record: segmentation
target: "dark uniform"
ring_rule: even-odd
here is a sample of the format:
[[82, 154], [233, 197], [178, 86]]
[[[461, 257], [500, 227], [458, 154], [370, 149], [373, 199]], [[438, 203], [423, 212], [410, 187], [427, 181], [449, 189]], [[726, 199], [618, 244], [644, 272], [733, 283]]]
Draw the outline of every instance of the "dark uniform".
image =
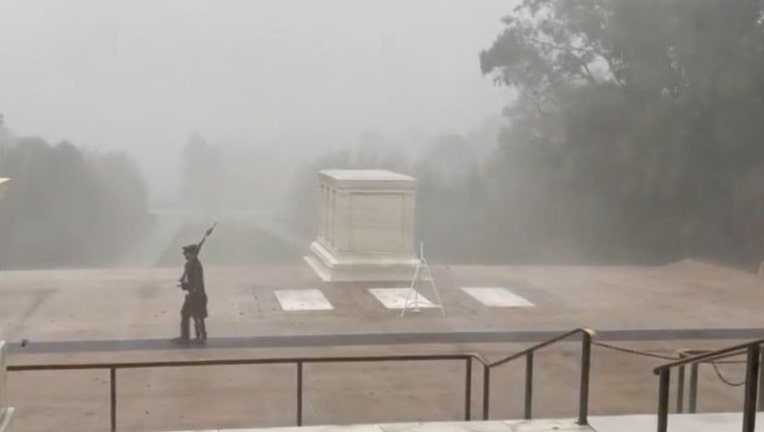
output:
[[205, 291], [203, 272], [203, 268], [197, 256], [198, 250], [197, 245], [190, 245], [183, 248], [184, 255], [186, 256], [185, 272], [180, 282], [181, 288], [187, 292], [181, 311], [181, 334], [180, 338], [186, 340], [190, 338], [190, 319], [193, 318], [196, 337], [199, 340], [206, 340], [207, 336], [204, 319], [208, 317], [207, 306], [207, 297]]

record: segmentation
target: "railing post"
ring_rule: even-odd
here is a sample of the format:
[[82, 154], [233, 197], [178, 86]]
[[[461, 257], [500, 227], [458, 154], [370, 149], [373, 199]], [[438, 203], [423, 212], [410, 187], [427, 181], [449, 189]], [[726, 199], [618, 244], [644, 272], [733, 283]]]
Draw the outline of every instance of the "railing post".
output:
[[689, 403], [688, 412], [693, 414], [697, 412], [697, 405], [698, 383], [698, 373], [699, 363], [693, 363], [690, 367], [690, 378], [689, 399]]
[[297, 409], [297, 425], [302, 427], [303, 423], [303, 411], [302, 407], [303, 403], [303, 362], [299, 361], [297, 363], [297, 402], [296, 400]]
[[471, 403], [472, 381], [472, 358], [467, 356], [465, 363], [465, 421], [471, 421]]
[[670, 374], [670, 369], [661, 369], [659, 377], [659, 388], [658, 409], [657, 432], [667, 432], [668, 422], [669, 396]]
[[490, 390], [490, 368], [488, 365], [484, 365], [483, 374], [483, 420], [488, 420], [489, 418]]
[[760, 344], [749, 345], [746, 366], [745, 393], [743, 413], [743, 432], [754, 432], [755, 427], [756, 415], [757, 392], [760, 354]]
[[524, 419], [532, 419], [533, 380], [534, 356], [532, 351], [526, 355], [525, 391], [524, 402]]
[[111, 432], [116, 432], [116, 396], [116, 368], [112, 367], [110, 369], [110, 420]]
[[591, 344], [592, 336], [589, 331], [584, 331], [582, 334], [582, 349], [581, 366], [580, 383], [579, 406], [578, 425], [588, 425], [588, 408], [589, 388], [591, 361]]
[[676, 413], [682, 413], [684, 408], [684, 401], [685, 379], [685, 366], [683, 365], [678, 368], [677, 388]]

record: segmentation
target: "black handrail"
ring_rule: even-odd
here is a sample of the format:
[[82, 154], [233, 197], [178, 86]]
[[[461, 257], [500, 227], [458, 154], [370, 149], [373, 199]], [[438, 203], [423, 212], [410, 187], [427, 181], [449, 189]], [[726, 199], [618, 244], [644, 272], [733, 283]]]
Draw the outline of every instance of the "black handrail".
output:
[[[698, 363], [690, 364], [689, 381], [689, 391], [687, 399], [687, 413], [697, 413], [699, 366], [702, 364], [710, 364], [714, 366], [732, 364], [745, 364], [747, 360], [715, 360], [711, 359], [702, 361]], [[682, 413], [685, 411], [685, 390], [687, 378], [686, 369], [688, 365], [679, 365], [678, 372], [676, 403], [676, 413]], [[683, 349], [677, 351], [678, 355], [682, 358], [704, 354], [711, 353], [712, 350]], [[759, 372], [759, 388], [764, 390], [764, 373]], [[764, 398], [758, 398], [758, 411], [764, 411]], [[728, 354], [725, 358], [735, 357], [735, 354]], [[745, 350], [738, 353], [741, 354], [746, 354]], [[760, 361], [760, 367], [764, 363]], [[720, 379], [723, 378], [719, 375]]]
[[264, 358], [232, 359], [200, 360], [187, 360], [140, 362], [89, 363], [51, 364], [14, 365], [7, 366], [8, 371], [70, 370], [107, 369], [114, 368], [119, 369], [153, 368], [158, 367], [214, 366], [232, 365], [274, 364], [295, 363], [326, 363], [365, 362], [399, 361], [444, 360], [460, 360], [469, 357], [485, 364], [485, 362], [479, 354], [469, 353], [462, 354], [438, 354], [416, 355], [376, 356], [310, 357]]
[[500, 360], [490, 363], [489, 366], [492, 367], [499, 366], [539, 350], [569, 337], [580, 333], [587, 334], [592, 337], [596, 334], [594, 330], [583, 328], [577, 328], [545, 341], [537, 344], [522, 351], [511, 355]]
[[[591, 350], [592, 338], [596, 335], [593, 330], [585, 328], [578, 328], [532, 346], [524, 350], [484, 366], [484, 382], [489, 383], [490, 369], [500, 366], [522, 357], [526, 358], [525, 386], [524, 399], [524, 419], [532, 419], [533, 373], [534, 353], [546, 347], [578, 334], [582, 334], [582, 350], [579, 392], [579, 410], [577, 424], [588, 425], [588, 406], [591, 363]], [[488, 420], [489, 414], [487, 410], [488, 404], [484, 404], [484, 420]]]
[[482, 420], [489, 420], [490, 392], [490, 370], [522, 357], [526, 358], [525, 383], [524, 417], [529, 420], [532, 416], [533, 374], [534, 353], [546, 347], [580, 333], [582, 338], [578, 423], [582, 425], [588, 425], [588, 406], [592, 339], [596, 333], [592, 330], [581, 327], [564, 333], [490, 364], [479, 355], [473, 353], [453, 354], [375, 356], [309, 357], [232, 359], [135, 362], [50, 364], [12, 365], [6, 368], [12, 372], [58, 370], [110, 370], [110, 411], [111, 431], [115, 432], [117, 428], [117, 399], [116, 388], [117, 370], [144, 368], [240, 365], [291, 364], [297, 365], [297, 395], [296, 414], [298, 427], [303, 424], [303, 385], [304, 365], [312, 363], [337, 363], [360, 362], [454, 360], [463, 360], [465, 364], [465, 401], [464, 414], [465, 420], [471, 420], [472, 382], [472, 371], [473, 359], [483, 365]]
[[692, 367], [694, 386], [691, 380], [691, 412], [694, 411], [694, 402], [697, 392], [697, 365], [736, 356], [746, 353], [746, 373], [744, 395], [742, 432], [754, 432], [755, 428], [757, 401], [759, 394], [759, 384], [761, 345], [764, 344], [764, 338], [752, 341], [684, 358], [664, 364], [655, 368], [653, 372], [659, 376], [659, 388], [657, 428], [658, 432], [667, 432], [668, 423], [670, 373], [673, 368], [680, 368], [680, 383], [682, 379], [682, 373], [686, 364]]
[[[472, 361], [475, 360], [487, 367], [487, 363], [480, 355], [472, 353], [460, 354], [403, 355], [393, 356], [363, 356], [317, 357], [265, 358], [204, 360], [193, 360], [137, 362], [96, 363], [9, 365], [6, 370], [13, 372], [57, 370], [110, 370], [110, 431], [117, 432], [117, 418], [116, 371], [120, 369], [129, 369], [167, 367], [184, 367], [234, 365], [292, 364], [297, 365], [297, 403], [296, 410], [297, 426], [303, 426], [303, 365], [313, 363], [338, 363], [363, 362], [453, 360], [465, 360], [465, 420], [471, 420], [471, 387]], [[489, 394], [484, 390], [483, 409], [486, 414]], [[488, 384], [483, 382], [484, 389], [489, 388]]]
[[732, 357], [741, 354], [747, 350], [750, 345], [759, 345], [764, 344], [764, 338], [755, 340], [724, 348], [714, 351], [706, 352], [693, 356], [673, 361], [659, 366], [654, 369], [654, 373], [658, 375], [662, 369], [670, 369], [679, 366], [708, 361], [716, 359]]

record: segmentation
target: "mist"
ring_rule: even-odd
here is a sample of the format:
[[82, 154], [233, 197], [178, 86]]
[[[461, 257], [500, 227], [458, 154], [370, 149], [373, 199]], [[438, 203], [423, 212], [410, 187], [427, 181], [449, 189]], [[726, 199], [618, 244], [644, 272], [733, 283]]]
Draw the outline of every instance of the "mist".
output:
[[424, 137], [446, 131], [461, 132], [500, 110], [508, 96], [483, 78], [475, 64], [477, 53], [499, 30], [498, 18], [511, 6], [505, 1], [417, 1], [363, 2], [332, 0], [317, 2], [295, 1], [19, 1], [4, 1], [0, 22], [0, 56], [4, 64], [0, 71], [0, 108], [6, 117], [6, 125], [18, 135], [36, 135], [53, 142], [65, 139], [87, 148], [127, 150], [138, 160], [155, 200], [167, 199], [178, 192], [179, 156], [185, 143], [195, 134], [222, 146], [244, 146], [288, 160], [298, 160], [330, 148], [353, 146], [364, 132]]
[[764, 257], [759, 227], [764, 219], [763, 85], [764, 9], [759, 1], [730, 5], [714, 0], [390, 1], [166, 1], [6, 1], [0, 19], [0, 113], [0, 176], [16, 177], [0, 212], [1, 260], [10, 267], [180, 265], [179, 246], [193, 241], [214, 221], [220, 221], [219, 243], [211, 242], [204, 258], [214, 264], [296, 263], [315, 234], [317, 171], [324, 169], [382, 167], [417, 177], [417, 240], [426, 242], [433, 262], [448, 264], [564, 263], [661, 264], [693, 256], [751, 267]]

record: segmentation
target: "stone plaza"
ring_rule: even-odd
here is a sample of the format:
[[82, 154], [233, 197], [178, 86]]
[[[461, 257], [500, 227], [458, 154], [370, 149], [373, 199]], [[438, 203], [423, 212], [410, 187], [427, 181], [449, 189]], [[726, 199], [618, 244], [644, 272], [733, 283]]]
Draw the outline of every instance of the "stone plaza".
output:
[[[698, 262], [687, 261], [661, 267], [615, 267], [457, 266], [432, 268], [449, 315], [444, 316], [430, 307], [401, 318], [395, 303], [385, 303], [370, 290], [396, 288], [384, 283], [329, 283], [321, 281], [308, 266], [209, 267], [206, 272], [210, 302], [210, 340], [207, 348], [179, 348], [166, 341], [176, 333], [180, 295], [174, 285], [178, 269], [10, 271], [0, 273], [0, 337], [10, 342], [10, 364], [248, 358], [300, 356], [387, 355], [473, 352], [494, 360], [529, 346], [529, 342], [470, 342], [470, 338], [448, 341], [452, 333], [563, 331], [583, 325], [600, 331], [709, 329], [764, 328], [764, 320], [757, 306], [764, 298], [756, 275]], [[293, 426], [294, 371], [292, 367], [275, 365], [131, 370], [118, 372], [119, 430], [166, 430]], [[319, 365], [306, 367], [305, 421], [307, 425], [454, 420], [462, 417], [461, 386], [464, 379], [462, 365], [446, 363]], [[16, 408], [15, 422], [19, 430], [102, 430], [108, 423], [108, 372], [10, 372], [6, 399]], [[657, 381], [651, 370], [662, 361], [594, 348], [590, 407], [593, 415], [654, 414]], [[539, 354], [535, 417], [570, 417], [575, 411], [579, 343], [564, 343]], [[513, 364], [494, 375], [492, 419], [514, 419], [522, 417], [522, 364]], [[738, 411], [741, 391], [722, 384], [709, 366], [701, 369], [699, 401], [701, 411]], [[663, 340], [648, 337], [611, 343], [670, 356], [681, 348], [707, 349], [732, 344], [733, 339]], [[279, 291], [318, 291], [326, 301], [288, 300]], [[500, 288], [516, 297], [482, 296], [467, 288]], [[723, 373], [738, 380], [743, 371], [739, 365], [723, 366]], [[292, 341], [312, 336], [329, 342], [304, 346]], [[404, 341], [419, 334], [434, 335], [414, 342]], [[337, 343], [344, 338], [356, 341], [348, 346]], [[387, 335], [388, 342], [378, 344], [379, 335]]]
[[[306, 365], [298, 381], [306, 390], [300, 400], [305, 424], [312, 430], [500, 432], [575, 430], [583, 432], [614, 432], [654, 430], [657, 381], [651, 370], [684, 349], [713, 349], [764, 333], [764, 318], [758, 305], [764, 302], [761, 280], [755, 274], [691, 260], [655, 267], [605, 266], [433, 266], [432, 273], [448, 315], [439, 314], [428, 291], [417, 292], [422, 310], [402, 317], [400, 313], [411, 293], [409, 281], [417, 262], [414, 231], [415, 179], [386, 171], [325, 171], [321, 173], [320, 229], [304, 265], [207, 266], [205, 273], [211, 313], [208, 325], [211, 337], [205, 346], [179, 346], [168, 341], [176, 333], [181, 295], [175, 287], [177, 268], [136, 268], [0, 272], [0, 339], [9, 342], [0, 346], [0, 432], [15, 430], [104, 430], [109, 421], [109, 382], [115, 383], [118, 431], [287, 427], [294, 424], [295, 378], [293, 366], [281, 364], [160, 368], [144, 367], [116, 371], [112, 382], [106, 370], [52, 371], [11, 371], [5, 380], [3, 361], [16, 368], [23, 365], [206, 360], [473, 354], [487, 360], [499, 359], [573, 328], [587, 327], [624, 351], [594, 345], [588, 427], [569, 419], [577, 410], [580, 362], [579, 343], [560, 343], [537, 354], [534, 417], [547, 420], [510, 420], [523, 418], [523, 365], [513, 363], [493, 373], [490, 406], [480, 406], [477, 396], [467, 400], [472, 412], [489, 409], [491, 422], [455, 422], [464, 415], [464, 367], [457, 361]], [[721, 382], [718, 371], [706, 366], [700, 370], [700, 411], [739, 411], [740, 389]], [[739, 430], [739, 413], [674, 417], [671, 431], [691, 431], [713, 423], [715, 432]], [[480, 370], [473, 370], [468, 381], [474, 394], [481, 394]], [[743, 371], [739, 364], [723, 365], [723, 374], [739, 377]], [[630, 355], [631, 349], [658, 357]]]

